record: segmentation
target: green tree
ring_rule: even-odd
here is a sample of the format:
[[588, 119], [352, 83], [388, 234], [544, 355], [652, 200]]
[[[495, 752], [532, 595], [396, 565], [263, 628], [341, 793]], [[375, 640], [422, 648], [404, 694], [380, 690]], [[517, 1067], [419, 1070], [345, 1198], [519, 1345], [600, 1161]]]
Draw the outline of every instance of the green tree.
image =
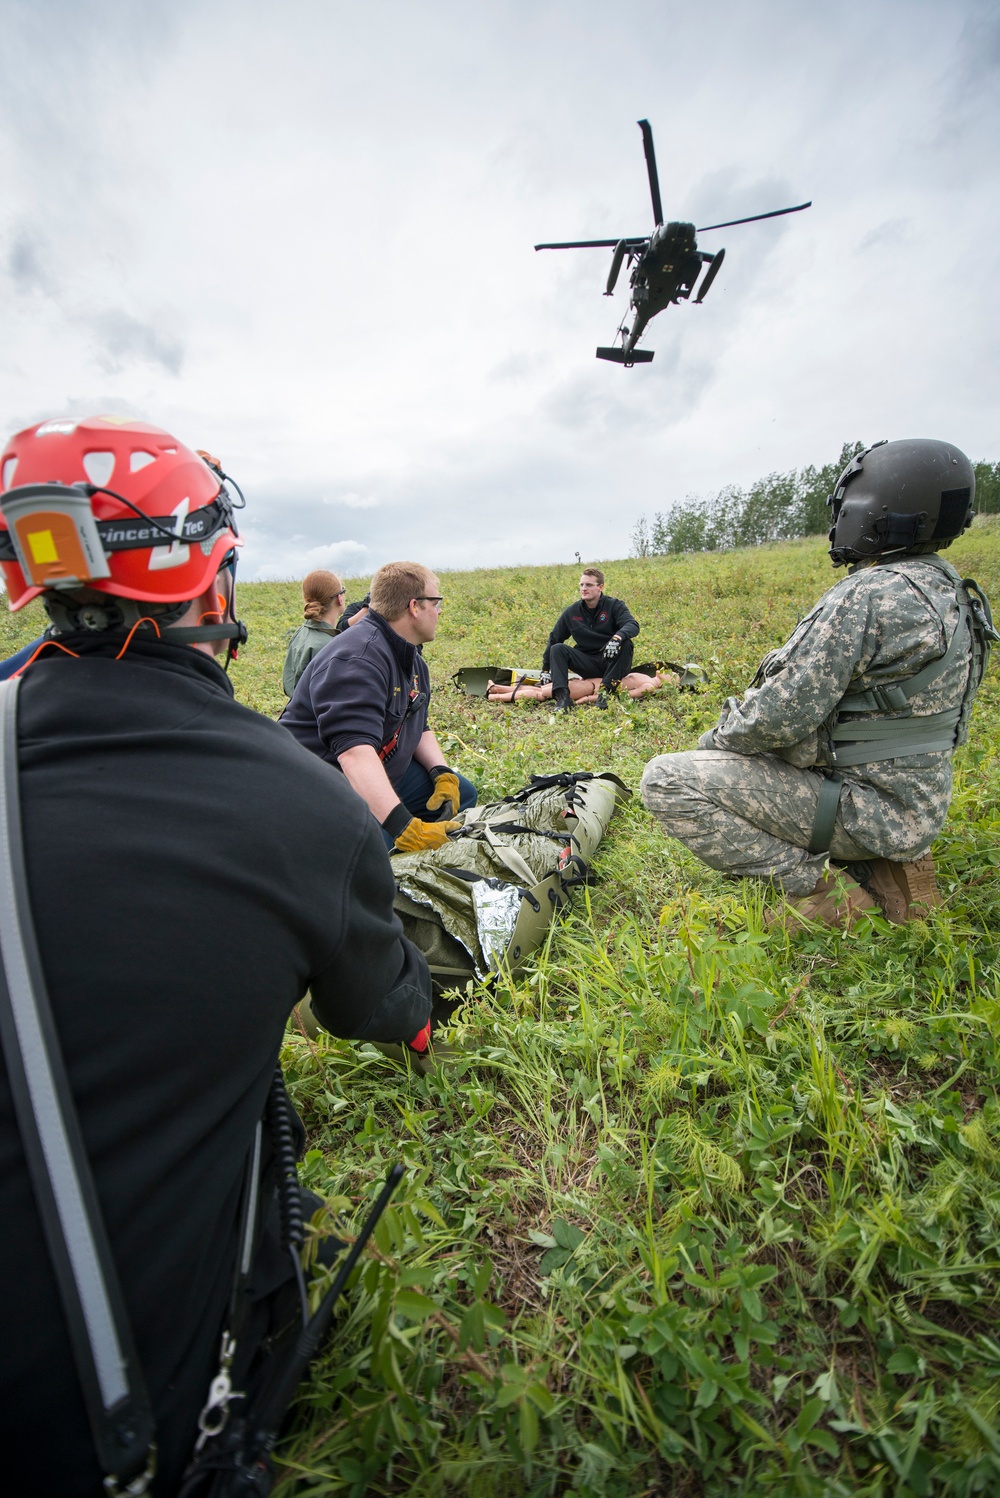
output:
[[975, 507], [977, 512], [991, 514], [1000, 512], [1000, 462], [991, 463], [983, 461], [974, 465], [976, 485], [975, 498]]
[[797, 485], [798, 535], [820, 534], [830, 529], [831, 515], [827, 500], [833, 489], [840, 474], [858, 452], [864, 450], [865, 444], [859, 441], [844, 443], [838, 458], [818, 469], [810, 465], [797, 475]]
[[[827, 500], [840, 474], [864, 444], [856, 441], [844, 443], [838, 457], [820, 468], [810, 465], [802, 470], [767, 474], [745, 490], [731, 484], [708, 498], [690, 495], [666, 512], [656, 512], [651, 526], [643, 515], [632, 532], [632, 555], [639, 556], [731, 549], [826, 532], [831, 524]], [[1000, 510], [1000, 465], [977, 464], [977, 507]]]
[[643, 515], [638, 519], [631, 535], [631, 548], [630, 555], [636, 558], [646, 558], [652, 553], [652, 542], [647, 517]]

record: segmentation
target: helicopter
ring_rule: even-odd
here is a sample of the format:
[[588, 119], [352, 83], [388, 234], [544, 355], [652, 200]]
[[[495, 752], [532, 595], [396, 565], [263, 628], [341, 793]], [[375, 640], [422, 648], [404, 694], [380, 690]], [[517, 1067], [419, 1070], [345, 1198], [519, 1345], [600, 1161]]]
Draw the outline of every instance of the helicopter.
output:
[[535, 250], [600, 247], [614, 250], [604, 295], [612, 296], [623, 264], [630, 268], [630, 312], [635, 312], [631, 328], [626, 328], [627, 314], [618, 330], [621, 346], [597, 347], [596, 357], [626, 366], [653, 361], [654, 351], [636, 348], [638, 341], [651, 319], [670, 305], [689, 298], [704, 265], [707, 269], [694, 303], [701, 304], [723, 264], [725, 248], [711, 254], [698, 249], [697, 234], [799, 212], [810, 207], [812, 202], [698, 228], [690, 223], [675, 221], [664, 223], [651, 126], [648, 120], [640, 120], [654, 219], [654, 229], [649, 236], [536, 244]]

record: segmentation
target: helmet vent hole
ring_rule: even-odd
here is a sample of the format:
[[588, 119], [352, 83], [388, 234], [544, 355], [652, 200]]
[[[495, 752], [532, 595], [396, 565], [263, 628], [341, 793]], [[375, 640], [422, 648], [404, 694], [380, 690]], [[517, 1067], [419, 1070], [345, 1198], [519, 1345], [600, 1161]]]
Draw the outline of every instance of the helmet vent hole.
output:
[[4, 461], [0, 475], [0, 487], [5, 491], [10, 488], [17, 466], [18, 461], [17, 457], [11, 456]]
[[83, 466], [87, 476], [91, 483], [99, 487], [105, 485], [111, 477], [115, 464], [115, 453], [107, 451], [85, 453], [83, 460]]
[[139, 471], [152, 463], [156, 461], [156, 455], [146, 451], [133, 451], [130, 455], [129, 466], [132, 473]]

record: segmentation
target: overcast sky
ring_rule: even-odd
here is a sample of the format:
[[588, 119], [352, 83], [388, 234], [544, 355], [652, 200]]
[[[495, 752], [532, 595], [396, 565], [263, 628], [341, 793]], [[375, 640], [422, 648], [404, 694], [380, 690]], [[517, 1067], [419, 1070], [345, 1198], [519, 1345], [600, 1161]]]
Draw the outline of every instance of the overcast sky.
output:
[[[672, 0], [282, 0], [0, 0], [0, 236], [0, 424], [7, 432], [58, 413], [132, 412], [219, 454], [247, 493], [243, 577], [293, 577], [321, 564], [354, 575], [401, 555], [444, 568], [626, 556], [635, 519], [693, 494], [834, 457], [846, 439], [938, 435], [980, 458], [1000, 459], [997, 328], [1000, 317], [1000, 8], [971, 0], [720, 0], [697, 6]], [[648, 329], [654, 363], [627, 370], [595, 359], [627, 309], [627, 276], [612, 301], [602, 298], [610, 251], [532, 252], [536, 240], [645, 234], [652, 222], [638, 118], [653, 123], [665, 215], [704, 224], [813, 199], [807, 213], [703, 236], [701, 247], [728, 253], [705, 305], [669, 308]]]

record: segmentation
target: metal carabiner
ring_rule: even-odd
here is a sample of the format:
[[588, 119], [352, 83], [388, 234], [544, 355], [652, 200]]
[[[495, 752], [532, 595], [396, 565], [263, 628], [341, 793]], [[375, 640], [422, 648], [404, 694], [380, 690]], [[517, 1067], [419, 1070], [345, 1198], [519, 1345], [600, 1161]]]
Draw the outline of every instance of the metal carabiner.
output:
[[233, 1400], [245, 1397], [243, 1392], [234, 1390], [229, 1372], [236, 1349], [236, 1341], [228, 1332], [224, 1332], [220, 1352], [220, 1364], [219, 1371], [211, 1382], [206, 1402], [198, 1417], [198, 1427], [201, 1433], [195, 1445], [195, 1453], [199, 1453], [206, 1441], [220, 1434], [229, 1419], [229, 1405]]

